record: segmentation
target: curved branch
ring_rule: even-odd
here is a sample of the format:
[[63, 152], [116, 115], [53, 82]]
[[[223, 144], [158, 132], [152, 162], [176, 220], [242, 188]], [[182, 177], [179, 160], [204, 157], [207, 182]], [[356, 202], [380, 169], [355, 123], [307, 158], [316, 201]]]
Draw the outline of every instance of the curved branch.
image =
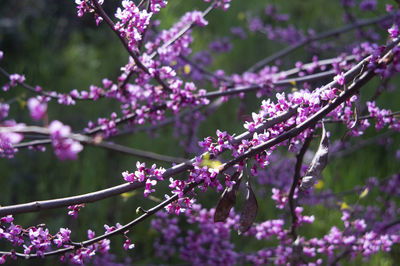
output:
[[[58, 255], [91, 245], [112, 236], [119, 234], [124, 234], [128, 230], [135, 226], [137, 224], [143, 221], [160, 210], [166, 206], [179, 198], [178, 194], [176, 194], [161, 203], [150, 209], [144, 214], [125, 225], [111, 232], [102, 235], [79, 243], [75, 243], [75, 245], [65, 248], [59, 249], [52, 251], [43, 253], [42, 256], [36, 254], [32, 254], [26, 255], [22, 253], [17, 252], [12, 254], [18, 257], [28, 259], [50, 256]], [[192, 183], [185, 188], [184, 193], [185, 194], [190, 191], [200, 183]], [[0, 252], [0, 255], [12, 255], [11, 252]]]
[[0, 207], [0, 217], [5, 216], [11, 214], [16, 214], [32, 212], [69, 206], [84, 203], [88, 203], [98, 201], [102, 199], [114, 196], [131, 191], [135, 190], [144, 186], [146, 184], [139, 182], [133, 183], [127, 183], [106, 189], [94, 192], [81, 195], [62, 198], [49, 200], [40, 201], [36, 201], [22, 204]]
[[[0, 216], [37, 211], [44, 209], [48, 209], [64, 207], [83, 203], [96, 201], [100, 200], [134, 190], [145, 185], [141, 182], [139, 187], [130, 187], [129, 184], [124, 184], [107, 189], [83, 195], [61, 199], [47, 200], [45, 205], [41, 204], [41, 207], [38, 208], [36, 202], [0, 207]], [[296, 108], [293, 108], [282, 114], [266, 120], [266, 122], [256, 127], [255, 132], [261, 132], [270, 127], [287, 120], [297, 112]], [[193, 168], [192, 163], [196, 160], [194, 158], [185, 162], [167, 169], [163, 174], [163, 178], [166, 179], [180, 173]], [[233, 139], [232, 143], [235, 144], [240, 143], [242, 140], [251, 138], [254, 132], [250, 132], [246, 131]], [[88, 195], [95, 195], [95, 198], [87, 198]], [[96, 199], [92, 201], [84, 201], [87, 199]], [[199, 155], [204, 157], [205, 154]]]

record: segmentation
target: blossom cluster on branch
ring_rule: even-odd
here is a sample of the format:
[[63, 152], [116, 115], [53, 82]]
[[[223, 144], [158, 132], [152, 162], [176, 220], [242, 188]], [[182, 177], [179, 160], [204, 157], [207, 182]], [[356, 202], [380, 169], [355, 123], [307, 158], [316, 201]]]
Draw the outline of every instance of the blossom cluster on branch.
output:
[[[247, 28], [233, 26], [230, 30], [231, 37], [221, 36], [210, 42], [208, 50], [194, 52], [195, 32], [199, 28], [205, 29], [215, 22], [205, 18], [211, 12], [229, 11], [231, 0], [204, 0], [210, 4], [204, 11], [190, 10], [168, 29], [162, 29], [154, 17], [168, 8], [168, 0], [123, 1], [110, 17], [103, 0], [75, 0], [78, 17], [93, 15], [96, 26], [109, 27], [126, 51], [126, 60], [115, 81], [103, 76], [101, 85], [92, 84], [89, 88], [62, 93], [45, 89], [43, 85], [29, 85], [29, 78], [20, 73], [9, 74], [2, 64], [8, 51], [0, 52], [0, 73], [6, 80], [2, 86], [5, 97], [19, 87], [29, 92], [27, 105], [31, 121], [14, 120], [9, 109], [14, 108], [12, 100], [0, 101], [0, 156], [11, 160], [19, 150], [28, 147], [37, 151], [45, 151], [45, 146], [50, 144], [58, 160], [78, 160], [87, 145], [174, 164], [168, 168], [137, 161], [136, 167], [117, 174], [123, 184], [82, 195], [68, 197], [0, 207], [0, 241], [7, 243], [8, 250], [0, 251], [0, 262], [58, 255], [62, 261], [78, 264], [105, 262], [94, 258], [98, 254], [107, 261], [112, 237], [119, 234], [124, 237], [123, 250], [131, 250], [138, 246], [129, 237], [137, 233], [133, 227], [151, 217], [151, 227], [160, 234], [153, 244], [156, 256], [164, 261], [174, 258], [196, 265], [274, 264], [281, 265], [308, 265], [335, 264], [348, 257], [354, 259], [361, 255], [366, 260], [378, 252], [386, 253], [400, 243], [400, 222], [398, 202], [400, 175], [396, 173], [388, 178], [370, 178], [347, 193], [357, 197], [355, 202], [345, 202], [345, 193], [324, 189], [324, 169], [340, 151], [338, 147], [347, 147], [347, 139], [361, 139], [374, 122], [376, 131], [385, 130], [397, 135], [400, 131], [399, 112], [378, 104], [376, 100], [400, 72], [399, 7], [386, 3], [384, 15], [367, 20], [356, 20], [356, 9], [366, 12], [377, 10], [377, 0], [342, 1], [345, 26], [320, 33], [310, 30], [306, 32], [289, 23], [291, 17], [274, 5], [267, 5], [263, 16], [240, 13], [246, 18]], [[85, 204], [118, 195], [125, 195], [144, 187], [143, 197], [157, 199], [157, 205], [147, 210], [139, 205], [130, 222], [113, 226], [104, 225], [104, 234], [97, 235], [88, 227], [86, 240], [73, 241], [77, 236], [66, 225], [52, 234], [45, 224], [33, 225], [25, 228], [17, 223], [16, 214], [55, 208], [68, 208], [68, 214], [77, 219]], [[226, 53], [234, 49], [231, 38], [246, 42], [253, 34], [261, 34], [268, 40], [288, 46], [256, 63], [246, 71], [235, 74], [223, 69], [209, 70], [215, 55]], [[155, 130], [174, 123], [176, 134], [190, 159], [175, 158], [146, 151], [139, 151], [111, 142], [115, 136], [134, 133], [148, 126]], [[78, 130], [59, 120], [47, 121], [52, 102], [72, 108], [79, 102], [93, 102], [100, 105], [102, 99], [118, 103], [120, 109], [111, 111], [109, 117], [98, 117], [96, 122], [86, 121], [88, 127]], [[218, 128], [214, 136], [198, 137], [198, 127], [224, 103], [239, 100], [238, 114], [243, 118], [243, 132], [229, 132]], [[320, 205], [327, 206], [340, 217], [342, 223], [333, 225], [322, 235], [304, 232], [324, 219], [311, 213]], [[292, 69], [285, 69], [287, 55], [305, 45], [311, 62], [290, 62]], [[345, 45], [331, 41], [322, 43], [324, 39], [354, 30], [360, 38]], [[238, 230], [240, 239], [252, 239], [257, 250], [238, 250], [232, 235]], [[206, 208], [200, 202], [203, 194], [211, 191], [220, 197], [214, 208]], [[245, 98], [253, 95], [261, 101], [258, 110], [250, 113], [244, 104]], [[364, 95], [376, 85], [370, 86], [372, 78], [381, 81], [373, 96], [366, 100]], [[259, 219], [267, 204], [278, 216]], [[364, 27], [378, 25], [385, 33], [367, 32]], [[376, 204], [363, 205], [367, 197], [378, 197]], [[344, 134], [338, 134], [332, 124], [339, 124]], [[338, 53], [335, 58], [324, 58], [332, 50]], [[164, 199], [158, 199], [157, 192], [167, 190]], [[244, 201], [240, 211], [236, 204], [237, 199]], [[388, 41], [384, 44], [377, 36], [384, 36]]]

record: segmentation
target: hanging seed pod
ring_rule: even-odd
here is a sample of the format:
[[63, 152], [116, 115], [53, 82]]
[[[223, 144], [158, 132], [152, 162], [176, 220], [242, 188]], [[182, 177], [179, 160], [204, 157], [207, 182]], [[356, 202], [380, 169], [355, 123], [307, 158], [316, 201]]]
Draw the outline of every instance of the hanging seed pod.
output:
[[306, 173], [302, 180], [300, 187], [301, 190], [306, 190], [311, 188], [321, 176], [321, 174], [327, 163], [328, 159], [328, 151], [329, 143], [327, 135], [324, 124], [322, 124], [322, 135], [319, 147]]
[[249, 230], [253, 223], [257, 215], [258, 207], [256, 197], [251, 187], [249, 180], [246, 183], [247, 193], [246, 200], [241, 213], [239, 223], [239, 229], [238, 231], [239, 235], [244, 233]]
[[234, 185], [230, 187], [225, 189], [218, 202], [216, 208], [214, 215], [214, 222], [224, 222], [227, 218], [229, 215], [231, 208], [235, 205], [236, 201], [236, 197], [237, 191], [240, 185], [241, 181], [243, 175], [242, 172], [235, 172], [232, 176], [232, 180], [236, 182]]

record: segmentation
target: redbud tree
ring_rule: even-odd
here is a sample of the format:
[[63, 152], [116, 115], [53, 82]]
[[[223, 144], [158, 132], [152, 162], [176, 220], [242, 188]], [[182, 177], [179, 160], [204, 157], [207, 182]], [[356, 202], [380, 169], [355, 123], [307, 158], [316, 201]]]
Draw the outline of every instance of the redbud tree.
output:
[[[396, 95], [397, 74], [400, 70], [399, 7], [397, 1], [347, 0], [335, 3], [341, 16], [340, 26], [315, 24], [313, 29], [301, 27], [278, 5], [266, 3], [262, 10], [246, 10], [248, 3], [226, 0], [191, 1], [187, 6], [193, 6], [172, 23], [165, 21], [170, 6], [178, 3], [174, 0], [109, 1], [115, 3], [109, 6], [102, 0], [76, 0], [69, 3], [76, 8], [75, 22], [86, 19], [101, 32], [108, 31], [109, 41], [124, 54], [124, 63], [114, 70], [115, 75], [94, 77], [88, 88], [54, 88], [31, 82], [34, 78], [14, 70], [5, 50], [0, 51], [0, 70], [2, 86], [0, 109], [0, 153], [2, 165], [19, 173], [28, 172], [46, 179], [49, 172], [20, 167], [26, 161], [46, 154], [62, 162], [52, 167], [77, 167], [89, 157], [85, 150], [106, 150], [110, 156], [104, 161], [91, 160], [93, 170], [106, 169], [115, 182], [107, 182], [78, 194], [74, 184], [67, 188], [57, 179], [50, 181], [56, 188], [47, 199], [37, 194], [18, 196], [23, 190], [2, 188], [0, 212], [0, 263], [18, 263], [22, 260], [48, 260], [52, 258], [74, 264], [92, 264], [144, 262], [149, 263], [185, 263], [199, 265], [283, 264], [296, 265], [339, 264], [350, 260], [369, 261], [375, 258], [395, 261], [400, 240], [399, 171], [400, 150], [398, 145], [400, 126], [399, 113]], [[244, 51], [231, 60], [238, 68], [218, 63], [217, 59], [233, 52], [237, 46], [245, 47]], [[140, 149], [120, 138], [143, 139], [143, 134], [149, 135], [148, 151]], [[238, 25], [224, 23], [232, 5], [240, 8]], [[362, 170], [371, 168], [369, 164], [387, 168], [392, 172], [384, 176], [374, 176]], [[130, 159], [124, 170], [112, 168], [120, 152]], [[217, 26], [224, 29], [224, 34], [214, 34], [212, 39], [202, 38], [200, 33], [215, 30]], [[235, 129], [216, 128], [215, 115]], [[158, 141], [177, 143], [172, 150], [158, 147]], [[5, 170], [1, 178], [11, 183], [15, 176], [6, 176], [11, 170]], [[101, 214], [102, 202], [109, 201], [107, 215]], [[276, 42], [278, 49], [258, 49]], [[362, 161], [357, 159], [360, 150], [379, 154], [363, 154]], [[72, 118], [68, 114], [75, 108], [81, 108]], [[204, 128], [212, 129], [212, 135], [204, 135]], [[39, 158], [35, 164], [47, 163]], [[78, 180], [87, 179], [82, 172]], [[60, 105], [63, 111], [54, 113]], [[95, 113], [87, 111], [94, 107]]]

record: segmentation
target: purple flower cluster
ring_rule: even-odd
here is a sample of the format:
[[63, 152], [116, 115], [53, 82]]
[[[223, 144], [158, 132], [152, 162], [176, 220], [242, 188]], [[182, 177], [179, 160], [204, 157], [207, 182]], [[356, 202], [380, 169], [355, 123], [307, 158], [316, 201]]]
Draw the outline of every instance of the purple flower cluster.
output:
[[395, 131], [399, 131], [400, 133], [400, 120], [395, 117], [392, 115], [392, 111], [384, 109], [379, 109], [381, 108], [377, 107], [375, 102], [369, 102], [369, 101], [366, 103], [371, 117], [375, 118], [375, 124], [376, 130], [379, 130], [383, 128], [388, 125], [391, 130]]
[[248, 24], [249, 30], [255, 32], [259, 31], [265, 34], [268, 38], [270, 40], [291, 44], [295, 44], [306, 37], [305, 33], [301, 30], [297, 29], [294, 25], [289, 25], [285, 27], [276, 26], [272, 24], [264, 24], [260, 18], [256, 16], [249, 19]]
[[23, 137], [24, 137], [23, 134], [12, 132], [12, 128], [13, 129], [23, 128], [26, 125], [22, 124], [17, 124], [15, 121], [11, 120], [7, 120], [3, 122], [2, 122], [1, 126], [5, 129], [10, 128], [11, 130], [10, 132], [0, 132], [0, 157], [2, 157], [13, 158], [15, 154], [16, 154], [18, 150], [17, 149], [12, 146], [22, 141]]
[[209, 44], [209, 49], [217, 53], [221, 53], [228, 52], [231, 50], [232, 50], [232, 44], [229, 38], [225, 37], [224, 38], [220, 38]]
[[198, 204], [194, 204], [193, 207], [185, 212], [185, 216], [189, 224], [195, 224], [199, 226], [198, 230], [189, 230], [185, 237], [177, 225], [177, 219], [174, 217], [170, 218], [166, 213], [161, 213], [152, 222], [153, 228], [161, 233], [161, 238], [156, 241], [154, 245], [157, 249], [157, 256], [167, 259], [179, 251], [180, 258], [191, 264], [202, 265], [232, 265], [237, 261], [238, 253], [234, 251], [234, 247], [230, 240], [231, 229], [238, 223], [238, 216], [231, 215], [228, 219], [226, 223], [214, 223], [213, 218], [215, 209], [208, 210], [204, 209]]
[[166, 260], [174, 255], [177, 249], [176, 244], [181, 244], [183, 239], [177, 236], [182, 232], [178, 225], [178, 220], [176, 217], [170, 218], [167, 212], [158, 212], [155, 219], [152, 219], [151, 224], [152, 228], [160, 232], [162, 236], [156, 240], [154, 244], [155, 249], [156, 253], [156, 256]]
[[[67, 228], [60, 228], [59, 232], [53, 235], [49, 234], [49, 229], [42, 226], [32, 226], [26, 229], [13, 223], [14, 219], [11, 215], [9, 215], [0, 219], [0, 239], [5, 239], [13, 245], [18, 247], [22, 246], [24, 250], [25, 255], [35, 254], [40, 257], [43, 257], [46, 252], [50, 251], [53, 244], [58, 248], [66, 247], [70, 247], [71, 243], [71, 231]], [[84, 259], [94, 256], [97, 251], [99, 251], [103, 254], [107, 253], [109, 249], [109, 240], [106, 239], [89, 246], [77, 249], [74, 253], [68, 253], [62, 256], [61, 260], [69, 259], [73, 263], [81, 265]], [[6, 262], [7, 257], [14, 259], [16, 258], [14, 249], [10, 254], [7, 254], [0, 257], [0, 265]], [[94, 234], [90, 229], [88, 235], [90, 239], [94, 237]]]
[[[216, 3], [216, 8], [220, 8], [224, 11], [228, 10], [229, 9], [231, 0], [219, 0], [215, 1]], [[213, 1], [211, 0], [205, 0], [203, 1], [208, 2]]]
[[[60, 260], [63, 262], [67, 262], [68, 261], [74, 264], [81, 265], [85, 264], [89, 259], [93, 258], [96, 254], [98, 252], [103, 255], [107, 255], [110, 249], [110, 239], [104, 239], [91, 245], [84, 247], [78, 249], [73, 252], [66, 253], [65, 255], [61, 256]], [[69, 235], [67, 230], [62, 236], [61, 229], [60, 231], [61, 236], [63, 243]], [[95, 237], [95, 233], [89, 229], [88, 232], [88, 239], [91, 239]], [[68, 244], [64, 244], [64, 246], [69, 246]]]
[[277, 208], [282, 209], [286, 207], [288, 200], [288, 194], [286, 193], [281, 192], [280, 189], [274, 188], [272, 188], [272, 196], [271, 198], [276, 202], [276, 206]]
[[359, 6], [362, 11], [374, 11], [376, 7], [377, 3], [377, 1], [375, 0], [363, 0], [360, 4]]
[[193, 12], [188, 12], [176, 23], [168, 30], [162, 30], [156, 37], [153, 41], [150, 41], [145, 44], [145, 48], [147, 49], [147, 53], [150, 54], [156, 50], [160, 57], [160, 60], [169, 63], [176, 61], [179, 55], [186, 56], [191, 53], [190, 44], [194, 41], [190, 30], [170, 45], [166, 47], [162, 45], [174, 39], [177, 34], [184, 28], [193, 24], [197, 26], [203, 27], [207, 25], [208, 23], [204, 18], [200, 11], [191, 11]]
[[[268, 252], [264, 254], [264, 259], [254, 254], [235, 251], [235, 247], [230, 240], [232, 232], [238, 229], [239, 217], [233, 210], [225, 222], [214, 223], [214, 215], [215, 209], [208, 210], [203, 208], [198, 204], [193, 204], [192, 208], [187, 210], [184, 216], [188, 224], [196, 225], [198, 229], [192, 230], [188, 230], [185, 236], [177, 225], [178, 221], [176, 217], [170, 217], [165, 213], [158, 213], [157, 218], [152, 221], [152, 225], [155, 230], [159, 231], [161, 235], [154, 245], [157, 251], [157, 255], [165, 260], [173, 256], [178, 252], [181, 259], [186, 262], [204, 265], [234, 265], [240, 262], [247, 261], [255, 263], [259, 265], [256, 261], [261, 261], [266, 262], [265, 255], [272, 259], [276, 254], [280, 254], [280, 260], [283, 264], [289, 260], [291, 255], [290, 239], [287, 232], [284, 228], [285, 220], [270, 220], [254, 225], [245, 235], [254, 237], [260, 241], [271, 240], [272, 237], [276, 237], [281, 243], [276, 249], [272, 249]], [[299, 226], [303, 223], [312, 223], [315, 217], [311, 216], [301, 216], [303, 210], [300, 206], [296, 211], [299, 217]]]
[[239, 27], [231, 27], [230, 32], [231, 30], [232, 35], [234, 35], [242, 39], [246, 39], [247, 35], [243, 28], [238, 26]]
[[83, 150], [83, 146], [79, 142], [69, 138], [71, 133], [71, 129], [69, 126], [65, 125], [59, 121], [55, 120], [50, 123], [49, 128], [49, 132], [52, 140], [53, 148], [57, 157], [61, 160], [75, 160], [79, 152]]
[[12, 87], [15, 87], [20, 84], [24, 82], [25, 80], [25, 76], [16, 73], [14, 74], [9, 75], [9, 82], [5, 83], [2, 88], [4, 92], [5, 91], [10, 91], [8, 90]]
[[164, 180], [163, 175], [166, 169], [162, 168], [156, 168], [156, 164], [153, 164], [151, 168], [147, 168], [145, 167], [145, 163], [140, 163], [139, 160], [136, 164], [136, 166], [137, 170], [133, 173], [129, 173], [128, 171], [123, 172], [122, 175], [125, 181], [130, 183], [135, 182], [147, 182], [145, 183], [145, 187], [144, 196], [146, 197], [151, 193], [155, 191], [156, 190], [151, 188], [157, 184], [157, 180], [160, 181]]
[[[131, 51], [138, 51], [137, 45], [142, 39], [142, 35], [150, 23], [150, 19], [153, 13], [149, 12], [145, 9], [141, 10], [137, 7], [133, 1], [123, 0], [122, 5], [123, 9], [118, 8], [114, 16], [119, 20], [115, 25], [115, 30], [119, 31], [122, 37], [127, 39], [129, 47]], [[152, 1], [152, 9], [155, 9], [160, 6], [160, 1]]]
[[35, 120], [37, 121], [42, 119], [46, 114], [47, 110], [47, 106], [46, 99], [43, 97], [37, 96], [39, 97], [31, 98], [29, 99], [27, 105], [30, 112], [31, 117]]
[[[85, 13], [89, 13], [94, 12], [94, 9], [93, 4], [86, 0], [75, 0], [76, 8], [78, 9], [77, 12], [78, 17], [82, 17]], [[97, 13], [94, 13], [94, 15], [97, 27], [103, 20], [102, 16], [101, 18]], [[105, 0], [97, 0], [98, 5], [102, 5], [104, 1]]]
[[399, 28], [397, 24], [395, 24], [390, 28], [389, 27], [388, 31], [390, 35], [391, 38], [397, 38], [399, 35]]
[[[286, 264], [294, 258], [294, 252], [300, 252], [310, 258], [316, 258], [315, 262], [309, 265], [320, 265], [323, 261], [317, 256], [323, 254], [333, 260], [337, 254], [333, 251], [340, 249], [349, 251], [351, 258], [355, 258], [358, 254], [368, 257], [380, 251], [388, 252], [394, 244], [399, 243], [400, 237], [399, 233], [388, 234], [367, 230], [367, 223], [362, 219], [350, 220], [351, 214], [344, 209], [342, 219], [346, 230], [340, 230], [337, 226], [333, 226], [327, 234], [321, 238], [313, 238], [307, 239], [303, 237], [299, 238], [297, 244], [293, 246], [288, 232], [284, 227], [285, 222], [281, 219], [264, 221], [255, 225], [244, 235], [254, 237], [260, 241], [271, 240], [273, 236], [279, 240], [279, 244], [272, 248], [261, 250], [255, 253], [248, 253], [236, 252], [230, 240], [230, 236], [233, 230], [237, 230], [238, 217], [232, 210], [228, 219], [223, 223], [213, 223], [214, 209], [209, 210], [203, 209], [198, 204], [194, 204], [192, 209], [186, 211], [185, 216], [189, 224], [197, 224], [200, 232], [189, 230], [187, 235], [183, 236], [181, 231], [177, 226], [177, 218], [170, 218], [164, 213], [159, 214], [157, 219], [153, 220], [152, 224], [154, 228], [161, 233], [161, 237], [156, 241], [155, 246], [158, 251], [157, 255], [165, 259], [172, 257], [178, 250], [180, 256], [183, 261], [204, 264], [223, 265], [234, 265], [243, 259], [258, 265], [267, 263]], [[296, 211], [299, 227], [303, 223], [313, 223], [315, 216], [302, 216], [303, 208], [297, 206]], [[221, 255], [225, 258], [224, 263], [218, 259]], [[219, 256], [212, 255], [217, 249]], [[355, 230], [356, 234], [351, 234], [350, 230]], [[296, 247], [300, 247], [299, 251]]]
[[1, 120], [5, 119], [8, 115], [10, 107], [9, 104], [5, 103], [1, 103], [0, 101], [0, 120]]
[[57, 246], [59, 248], [64, 244], [65, 244], [70, 242], [70, 238], [71, 230], [70, 230], [67, 228], [60, 228], [59, 234], [58, 232], [56, 235], [56, 236], [53, 241]]
[[161, 8], [165, 8], [167, 3], [169, 2], [165, 0], [151, 0], [150, 3], [150, 9], [154, 14], [158, 13], [161, 9]]
[[71, 211], [68, 211], [68, 215], [72, 216], [76, 219], [78, 215], [80, 210], [85, 207], [85, 204], [81, 203], [83, 204], [71, 205], [73, 206], [68, 206], [68, 209]]
[[[197, 89], [194, 83], [190, 82], [187, 83], [186, 82], [182, 90], [182, 81], [178, 80], [171, 85], [172, 92], [170, 95], [170, 100], [167, 101], [167, 107], [173, 111], [176, 114], [181, 110], [179, 109], [189, 106], [205, 105], [209, 103], [209, 100], [201, 97], [201, 96], [206, 94], [206, 90], [202, 89], [198, 90]], [[195, 94], [197, 90], [197, 95]]]
[[[185, 213], [187, 209], [188, 210], [191, 209], [194, 202], [194, 200], [187, 197], [182, 197], [177, 200], [169, 204], [165, 207], [165, 210], [170, 214], [174, 213], [177, 215], [179, 215], [181, 213]], [[169, 195], [165, 195], [165, 199], [169, 199]]]
[[[101, 129], [102, 133], [102, 137], [107, 138], [108, 138], [117, 134], [118, 130], [117, 127], [116, 118], [117, 120], [117, 115], [114, 111], [110, 116], [110, 119], [106, 118], [99, 118], [98, 117], [97, 124]], [[89, 121], [88, 124], [88, 128], [85, 129], [86, 133], [95, 127], [95, 125], [93, 122]]]
[[289, 14], [285, 14], [281, 13], [278, 12], [278, 7], [273, 4], [268, 4], [265, 9], [265, 13], [268, 17], [268, 18], [273, 20], [276, 21], [285, 21], [289, 20], [290, 16]]
[[[305, 257], [309, 265], [321, 265], [324, 259], [334, 263], [339, 250], [353, 258], [360, 254], [366, 258], [380, 251], [387, 252], [400, 241], [399, 222], [395, 220], [400, 210], [395, 199], [400, 195], [400, 178], [398, 174], [385, 181], [370, 178], [356, 203], [350, 204], [343, 202], [343, 197], [328, 190], [321, 191], [323, 182], [308, 191], [290, 190], [295, 170], [302, 176], [306, 171], [306, 165], [297, 166], [295, 157], [283, 160], [277, 150], [279, 146], [294, 154], [298, 154], [306, 141], [321, 126], [318, 120], [309, 128], [257, 154], [252, 153], [244, 159], [238, 157], [255, 150], [260, 145], [276, 139], [309, 119], [348, 90], [344, 73], [354, 65], [345, 59], [346, 53], [340, 56], [331, 64], [323, 64], [316, 54], [310, 64], [296, 63], [296, 69], [283, 72], [274, 65], [263, 66], [258, 72], [247, 72], [225, 76], [224, 70], [218, 70], [213, 73], [202, 68], [210, 65], [213, 59], [210, 52], [201, 51], [192, 56], [192, 26], [205, 27], [208, 23], [201, 11], [188, 12], [169, 29], [146, 34], [150, 40], [144, 45], [145, 53], [139, 49], [146, 33], [151, 25], [156, 27], [159, 23], [150, 24], [150, 18], [168, 4], [166, 0], [149, 0], [147, 9], [128, 0], [124, 0], [114, 15], [118, 20], [113, 28], [128, 44], [131, 56], [115, 82], [104, 78], [101, 86], [91, 85], [88, 91], [74, 89], [68, 93], [46, 92], [40, 87], [33, 88], [24, 83], [25, 77], [19, 74], [9, 75], [3, 91], [20, 84], [39, 95], [28, 100], [28, 109], [34, 121], [46, 117], [48, 100], [55, 99], [59, 104], [74, 105], [76, 100], [96, 100], [102, 97], [115, 99], [121, 104], [122, 118], [114, 112], [107, 118], [98, 118], [96, 124], [90, 121], [86, 133], [96, 133], [95, 140], [116, 136], [121, 122], [140, 125], [149, 122], [154, 124], [164, 119], [167, 109], [176, 116], [183, 109], [210, 104], [204, 96], [207, 92], [185, 78], [209, 82], [221, 91], [240, 86], [258, 86], [257, 97], [275, 94], [275, 98], [263, 99], [260, 107], [244, 124], [246, 138], [238, 138], [218, 129], [215, 137], [208, 137], [197, 143], [204, 155], [195, 157], [186, 178], [169, 177], [169, 188], [178, 199], [165, 206], [166, 212], [158, 214], [151, 224], [162, 235], [154, 244], [158, 256], [166, 260], [178, 252], [181, 259], [191, 264], [201, 265], [268, 264], [295, 264]], [[240, 217], [232, 210], [225, 222], [214, 223], [215, 209], [204, 209], [191, 198], [194, 193], [187, 188], [195, 184], [204, 192], [213, 187], [219, 192], [236, 184], [228, 172], [217, 156], [227, 150], [237, 163], [232, 167], [241, 172], [246, 165], [255, 181], [265, 188], [254, 188], [254, 194], [262, 196], [274, 203], [280, 216], [253, 224], [244, 235], [263, 245], [268, 241], [268, 247], [255, 252], [236, 251], [230, 233], [239, 229]], [[62, 227], [54, 236], [43, 225], [24, 228], [15, 224], [12, 215], [0, 219], [0, 239], [5, 239], [13, 245], [23, 248], [25, 255], [34, 254], [42, 256], [54, 246], [60, 248], [76, 247], [73, 252], [65, 254], [62, 258], [76, 264], [83, 264], [97, 253], [107, 254], [110, 248], [110, 240], [106, 239], [88, 246], [78, 246], [70, 240], [71, 230]], [[386, 126], [395, 131], [400, 131], [400, 122], [391, 111], [377, 107], [375, 102], [366, 102], [369, 117], [358, 122], [360, 94], [343, 102], [322, 119], [335, 122], [341, 122], [347, 126], [352, 136], [361, 136], [370, 124], [368, 119], [374, 118], [377, 131]], [[261, 31], [271, 40], [293, 44], [317, 34], [312, 30], [305, 33], [292, 25], [276, 26], [289, 20], [289, 15], [279, 13], [275, 6], [267, 5], [265, 13], [275, 24], [265, 24], [265, 20], [255, 16], [248, 19], [249, 31]], [[400, 71], [400, 48], [394, 47], [392, 56], [381, 64], [376, 64], [382, 57], [385, 47], [365, 42], [360, 45], [350, 44], [346, 49], [352, 50], [357, 61], [371, 54], [367, 69], [387, 80]], [[306, 215], [308, 205], [323, 204], [342, 216], [343, 226], [335, 224], [322, 236], [306, 238], [296, 234], [296, 229], [315, 220], [315, 215]], [[83, 147], [69, 126], [55, 120], [50, 123], [48, 129], [56, 156], [61, 160], [75, 159]], [[137, 162], [134, 173], [126, 171], [121, 174], [126, 182], [144, 182], [144, 197], [154, 192], [156, 183], [164, 180], [166, 169]], [[312, 84], [307, 83], [301, 88], [294, 80], [292, 86], [298, 86], [289, 93], [273, 85], [280, 80], [294, 75], [303, 76], [332, 69], [336, 85], [312, 89]], [[11, 130], [25, 125], [12, 121], [1, 121], [0, 156], [12, 157], [17, 150], [12, 146], [22, 141], [23, 135]], [[86, 12], [94, 13], [97, 26], [105, 17], [101, 17], [103, 1], [76, 0], [79, 18]], [[197, 120], [186, 127], [177, 119], [177, 126], [181, 134], [189, 135], [206, 115], [195, 112], [184, 118], [186, 123]], [[232, 44], [228, 38], [221, 38], [209, 45], [210, 50], [219, 53], [231, 50]], [[359, 202], [375, 187], [381, 195], [377, 199], [382, 208], [377, 205], [364, 206]], [[295, 113], [291, 117], [264, 129], [265, 122], [291, 111]], [[359, 4], [362, 10], [376, 10], [376, 0], [364, 0]], [[0, 102], [0, 121], [8, 116], [10, 104]], [[231, 0], [216, 0], [213, 6], [227, 11]], [[68, 215], [76, 217], [84, 204], [68, 206]], [[183, 232], [178, 225], [178, 217], [166, 213], [180, 215], [179, 219], [186, 220], [190, 227], [189, 231]], [[118, 223], [114, 226], [104, 225], [106, 236], [123, 227]], [[231, 28], [231, 33], [244, 39], [247, 35], [241, 27]], [[125, 231], [123, 249], [129, 250], [135, 247]], [[388, 31], [393, 40], [400, 34], [396, 22]], [[7, 257], [15, 258], [14, 250], [0, 257], [0, 263], [4, 263]], [[342, 0], [344, 8], [354, 7], [356, 2]], [[96, 235], [89, 229], [88, 238], [93, 239]], [[340, 199], [342, 203], [339, 209], [336, 202]], [[199, 151], [191, 146], [186, 150]], [[315, 49], [315, 42], [307, 49]], [[352, 192], [357, 193], [361, 190], [356, 187]], [[306, 152], [304, 161], [308, 161], [309, 156]], [[194, 144], [195, 136], [188, 141]], [[315, 50], [327, 48], [327, 44]], [[225, 176], [219, 177], [223, 169]], [[387, 7], [388, 12], [394, 7]]]

